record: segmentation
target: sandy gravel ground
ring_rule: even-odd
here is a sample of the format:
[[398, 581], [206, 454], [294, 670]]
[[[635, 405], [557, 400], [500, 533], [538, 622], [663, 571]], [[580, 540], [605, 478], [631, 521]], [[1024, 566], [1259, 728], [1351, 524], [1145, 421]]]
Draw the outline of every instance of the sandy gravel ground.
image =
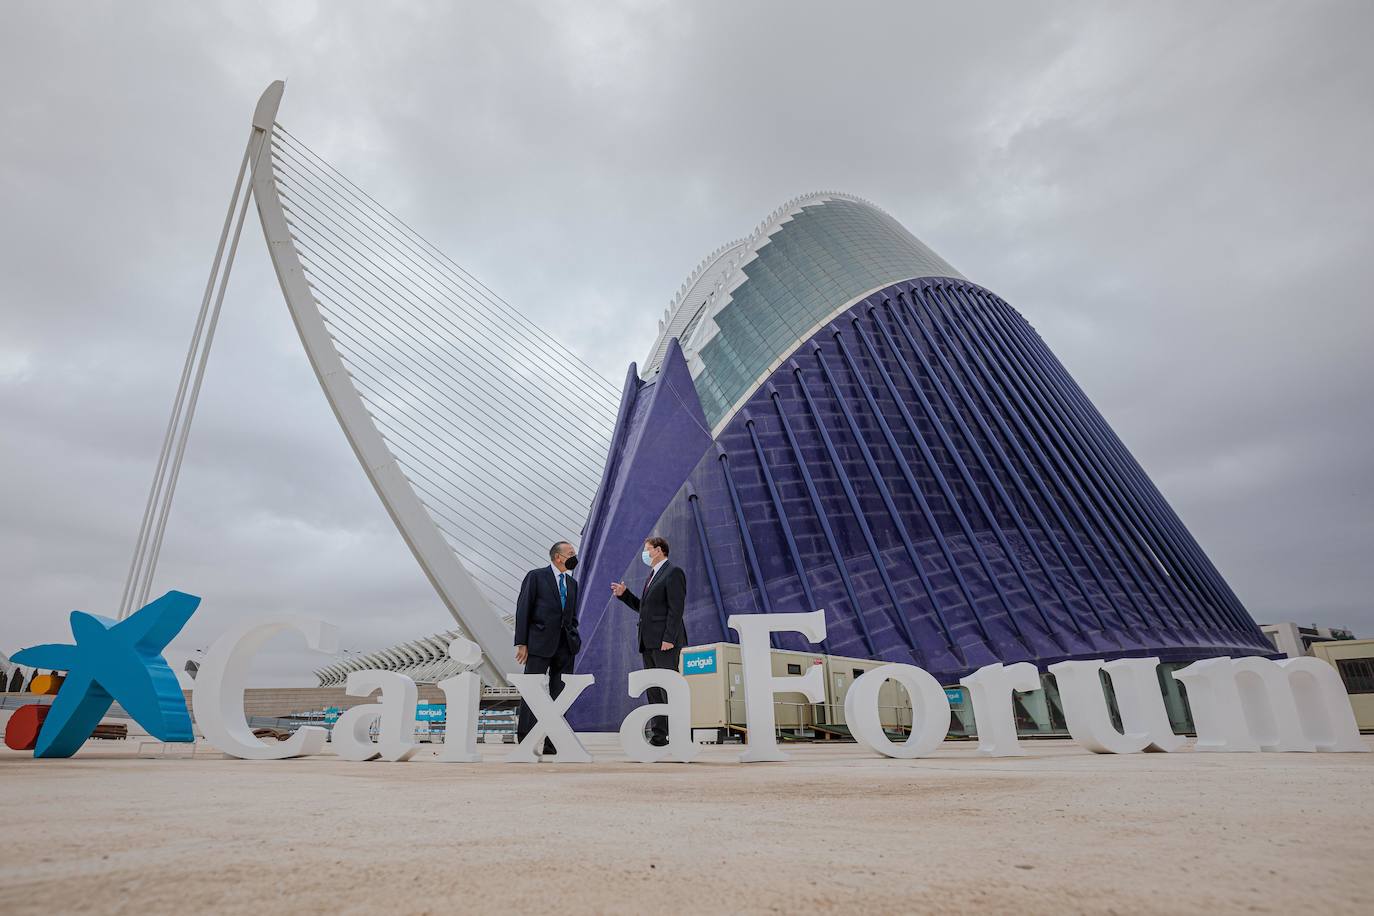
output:
[[1091, 755], [1064, 741], [1031, 743], [1035, 756], [1015, 761], [978, 759], [971, 744], [949, 742], [931, 758], [900, 762], [868, 756], [853, 745], [798, 746], [791, 763], [738, 765], [736, 747], [707, 748], [699, 764], [635, 766], [601, 745], [595, 765], [506, 765], [495, 758], [478, 765], [441, 764], [424, 755], [406, 764], [350, 763], [331, 758], [246, 763], [200, 752], [195, 758], [141, 759], [130, 743], [93, 743], [75, 759], [58, 763], [0, 750], [0, 792], [7, 842], [0, 858], [0, 914], [122, 913], [789, 912], [793, 911], [1099, 913], [1259, 912], [1374, 913], [1374, 755]]

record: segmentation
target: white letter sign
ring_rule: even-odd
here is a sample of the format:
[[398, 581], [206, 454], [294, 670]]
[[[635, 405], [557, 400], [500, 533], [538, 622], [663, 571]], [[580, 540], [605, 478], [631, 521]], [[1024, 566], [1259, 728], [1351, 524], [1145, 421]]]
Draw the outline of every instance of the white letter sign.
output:
[[[438, 687], [444, 692], [446, 700], [446, 720], [444, 744], [438, 756], [442, 762], [480, 762], [482, 758], [476, 747], [476, 736], [482, 684], [477, 673], [470, 670], [439, 682]], [[447, 648], [449, 657], [462, 665], [477, 665], [481, 660], [481, 650], [477, 644], [461, 637], [454, 637]]]
[[1039, 674], [1035, 666], [1028, 662], [1019, 662], [1008, 666], [998, 663], [985, 666], [959, 680], [968, 691], [972, 705], [978, 740], [978, 753], [989, 756], [1024, 756], [1025, 751], [1018, 742], [1013, 703], [1013, 692], [1029, 692], [1041, 689]]
[[1174, 678], [1185, 684], [1198, 735], [1196, 750], [1226, 752], [1279, 751], [1369, 752], [1369, 746], [1361, 739], [1343, 683], [1334, 668], [1316, 658], [1289, 659], [1277, 662], [1257, 657], [1234, 659], [1223, 657], [1204, 660], [1174, 672]]
[[320, 753], [328, 736], [328, 730], [315, 726], [302, 726], [286, 741], [267, 744], [256, 737], [245, 719], [244, 698], [249, 661], [264, 644], [278, 633], [293, 631], [304, 635], [308, 648], [333, 654], [338, 648], [338, 630], [318, 619], [303, 617], [286, 617], [244, 622], [232, 627], [211, 646], [194, 682], [192, 701], [196, 723], [204, 736], [215, 748], [228, 755], [245, 759], [279, 759]]
[[[383, 693], [378, 703], [359, 704], [347, 710], [338, 718], [333, 729], [332, 742], [338, 755], [346, 760], [365, 761], [380, 758], [392, 762], [408, 760], [421, 748], [414, 738], [418, 688], [411, 678], [396, 672], [377, 670], [362, 670], [349, 673], [345, 691], [352, 696], [368, 696], [379, 689]], [[370, 734], [373, 723], [378, 724], [378, 740], [372, 741]]]
[[[698, 750], [691, 738], [691, 705], [690, 688], [684, 676], [672, 669], [645, 669], [631, 672], [628, 678], [628, 695], [635, 698], [653, 686], [664, 689], [667, 695], [667, 702], [662, 704], [653, 703], [637, 707], [626, 716], [619, 731], [621, 746], [627, 757], [640, 763], [653, 763], [670, 756], [676, 761], [686, 763], [695, 758]], [[667, 714], [669, 736], [668, 745], [656, 748], [645, 741], [644, 729], [650, 717]]]
[[[907, 664], [884, 664], [865, 673], [853, 682], [845, 697], [845, 719], [858, 744], [885, 756], [900, 758], [913, 758], [927, 755], [937, 748], [945, 739], [950, 724], [950, 708], [947, 695], [937, 680], [923, 669]], [[911, 733], [903, 744], [893, 743], [884, 732], [878, 705], [880, 690], [887, 679], [894, 680], [906, 689], [912, 704], [913, 720]]]
[[[1048, 668], [1056, 679], [1068, 728], [1074, 740], [1095, 753], [1135, 753], [1149, 749], [1173, 752], [1185, 742], [1174, 734], [1170, 726], [1155, 672], [1159, 663], [1157, 658], [1121, 659], [1106, 664], [1101, 660], [1060, 662]], [[1100, 674], [1103, 669], [1110, 675], [1123, 727], [1119, 732], [1110, 719], [1106, 697]]]
[[770, 635], [775, 632], [799, 632], [813, 643], [824, 641], [826, 630], [823, 609], [811, 612], [739, 615], [728, 617], [727, 625], [738, 632], [744, 678], [747, 738], [747, 749], [739, 758], [741, 762], [784, 761], [789, 757], [777, 748], [773, 699], [775, 693], [799, 692], [813, 703], [825, 702], [825, 687], [822, 666], [814, 665], [805, 675], [798, 677], [777, 677], [772, 675]]
[[558, 751], [554, 758], [557, 763], [590, 763], [593, 759], [566, 721], [564, 715], [579, 695], [594, 683], [595, 677], [591, 674], [567, 674], [563, 675], [564, 687], [556, 699], [550, 698], [548, 691], [548, 676], [544, 674], [522, 674], [508, 673], [507, 677], [518, 690], [537, 720], [526, 737], [504, 758], [508, 762], [537, 762], [536, 748], [542, 747], [543, 738], [548, 737]]

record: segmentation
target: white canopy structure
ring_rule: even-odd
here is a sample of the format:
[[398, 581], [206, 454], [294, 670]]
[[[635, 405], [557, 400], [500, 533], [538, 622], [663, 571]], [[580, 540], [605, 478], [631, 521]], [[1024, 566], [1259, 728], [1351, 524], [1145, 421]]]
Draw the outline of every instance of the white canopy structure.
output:
[[350, 672], [362, 670], [388, 670], [404, 674], [418, 683], [436, 683], [464, 671], [468, 667], [448, 657], [449, 642], [463, 635], [457, 629], [372, 652], [350, 654], [313, 672], [322, 687], [336, 687], [345, 685]]
[[[260, 98], [167, 431], [120, 609], [124, 616], [147, 600], [203, 374], [250, 195], [256, 204], [276, 275], [309, 360], [349, 443], [399, 531], [461, 629], [400, 647], [383, 667], [429, 669], [438, 645], [461, 633], [482, 647], [484, 680], [500, 686], [515, 663], [509, 619], [523, 572], [544, 562], [550, 545], [580, 533], [599, 482], [619, 404], [619, 390], [350, 181], [276, 120], [285, 85], [278, 80]], [[549, 430], [550, 417], [560, 418], [560, 428]]]

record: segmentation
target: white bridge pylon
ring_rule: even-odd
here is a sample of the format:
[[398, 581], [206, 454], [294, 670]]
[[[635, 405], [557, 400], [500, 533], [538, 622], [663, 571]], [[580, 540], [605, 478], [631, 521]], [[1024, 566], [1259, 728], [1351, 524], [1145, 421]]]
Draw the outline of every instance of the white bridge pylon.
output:
[[309, 360], [350, 444], [392, 519], [432, 584], [461, 627], [483, 650], [482, 674], [493, 685], [506, 685], [505, 672], [516, 670], [509, 618], [523, 571], [539, 564], [555, 540], [577, 538], [595, 495], [618, 408], [618, 390], [360, 191], [275, 121], [285, 84], [276, 81], [263, 93], [252, 121], [270, 155], [255, 159], [251, 185], [277, 277]]
[[480, 671], [488, 684], [507, 686], [506, 672], [516, 670], [509, 619], [524, 571], [544, 563], [553, 542], [577, 539], [595, 497], [619, 405], [619, 390], [371, 198], [276, 121], [285, 83], [269, 85], [257, 104], [244, 163], [250, 183], [242, 201], [236, 186], [173, 410], [121, 607], [125, 615], [150, 588], [190, 423], [250, 193], [254, 199], [277, 278], [308, 359], [351, 447], [397, 528], [458, 625], [483, 651]]

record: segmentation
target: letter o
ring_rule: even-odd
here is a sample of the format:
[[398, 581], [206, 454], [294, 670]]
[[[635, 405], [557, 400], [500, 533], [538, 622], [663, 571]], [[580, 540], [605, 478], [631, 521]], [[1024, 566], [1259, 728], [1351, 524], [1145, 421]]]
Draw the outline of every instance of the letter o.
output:
[[[846, 722], [858, 743], [882, 755], [897, 758], [915, 758], [930, 754], [943, 742], [948, 732], [950, 713], [948, 698], [939, 682], [926, 671], [915, 666], [895, 663], [872, 669], [855, 680], [846, 694], [844, 705]], [[898, 744], [888, 738], [882, 727], [878, 701], [882, 686], [888, 680], [893, 680], [905, 688], [912, 702], [913, 716], [912, 731], [905, 742]]]

